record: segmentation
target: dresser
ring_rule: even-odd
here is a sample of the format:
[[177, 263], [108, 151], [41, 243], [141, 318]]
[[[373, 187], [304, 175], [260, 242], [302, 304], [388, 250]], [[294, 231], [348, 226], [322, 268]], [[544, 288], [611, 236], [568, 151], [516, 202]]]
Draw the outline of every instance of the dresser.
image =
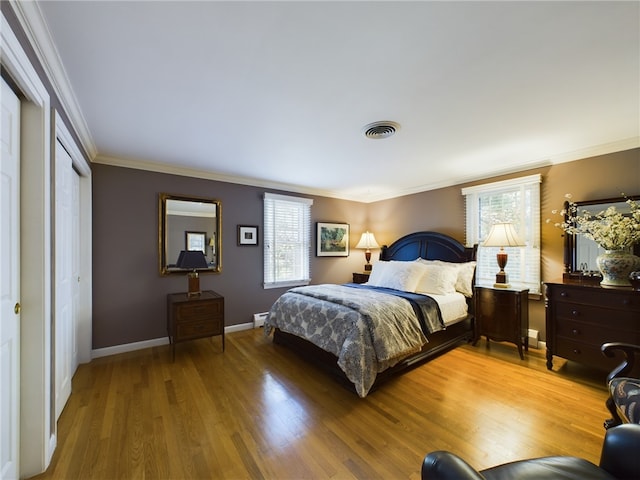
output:
[[601, 354], [601, 345], [610, 342], [620, 342], [640, 344], [640, 291], [635, 291], [630, 288], [607, 288], [596, 285], [578, 284], [566, 282], [546, 283], [546, 320], [547, 368], [552, 369], [554, 355], [602, 370], [610, 371], [620, 362], [620, 358], [610, 359]]
[[524, 360], [523, 349], [528, 351], [528, 330], [529, 326], [528, 289], [510, 288], [494, 288], [486, 286], [476, 286], [474, 290], [476, 323], [475, 321], [474, 346], [482, 335], [486, 336], [488, 340], [505, 341], [514, 343], [517, 347], [520, 358]]
[[189, 296], [185, 293], [175, 293], [167, 295], [167, 328], [170, 342], [172, 346], [172, 356], [175, 361], [175, 344], [182, 342], [205, 337], [222, 336], [222, 351], [225, 347], [224, 328], [224, 297], [213, 291], [202, 291], [199, 295]]

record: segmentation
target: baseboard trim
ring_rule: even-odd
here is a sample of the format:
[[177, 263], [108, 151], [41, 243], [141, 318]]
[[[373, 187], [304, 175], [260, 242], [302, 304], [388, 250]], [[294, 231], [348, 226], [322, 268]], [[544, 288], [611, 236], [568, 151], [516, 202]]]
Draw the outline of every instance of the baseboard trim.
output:
[[[96, 349], [92, 349], [91, 354], [91, 359], [120, 354], [152, 347], [160, 346], [169, 344], [168, 336], [159, 338], [125, 344], [118, 345]], [[244, 323], [225, 327], [225, 334], [244, 330], [253, 329], [253, 323]]]

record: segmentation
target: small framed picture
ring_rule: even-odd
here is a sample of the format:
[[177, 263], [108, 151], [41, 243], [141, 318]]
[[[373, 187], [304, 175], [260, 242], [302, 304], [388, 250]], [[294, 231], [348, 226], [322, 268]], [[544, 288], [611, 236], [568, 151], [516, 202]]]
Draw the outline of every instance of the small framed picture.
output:
[[206, 245], [205, 240], [206, 232], [201, 232], [185, 231], [185, 250], [195, 250], [202, 251], [206, 256]]
[[341, 223], [327, 223], [317, 222], [317, 249], [316, 256], [349, 256], [349, 225]]
[[238, 246], [258, 246], [258, 226], [237, 225]]

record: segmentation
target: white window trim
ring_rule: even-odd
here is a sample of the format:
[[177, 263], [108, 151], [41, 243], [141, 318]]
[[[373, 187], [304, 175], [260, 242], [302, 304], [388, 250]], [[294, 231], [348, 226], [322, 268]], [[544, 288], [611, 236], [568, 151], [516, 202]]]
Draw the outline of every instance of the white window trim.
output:
[[[465, 222], [466, 242], [467, 246], [478, 244], [478, 257], [480, 257], [482, 247], [480, 243], [479, 232], [480, 228], [479, 221], [478, 198], [480, 194], [495, 193], [502, 191], [511, 191], [518, 187], [522, 188], [541, 183], [543, 178], [539, 174], [522, 177], [463, 188], [461, 191], [466, 200], [466, 218]], [[523, 282], [518, 282], [518, 286], [529, 289], [531, 294], [541, 294], [540, 253], [540, 193], [538, 188], [537, 218], [533, 218], [530, 226], [531, 232], [526, 239], [528, 243], [527, 250], [534, 255], [535, 265], [530, 266], [533, 271], [532, 278], [528, 278]], [[519, 232], [524, 238], [523, 232]]]
[[[263, 285], [264, 289], [292, 287], [294, 286], [307, 285], [310, 283], [310, 262], [311, 240], [311, 217], [310, 208], [313, 203], [313, 199], [264, 192], [264, 239], [263, 243], [264, 247], [264, 281]], [[301, 278], [282, 280], [278, 280], [274, 277], [275, 263], [275, 258], [272, 254], [275, 244], [275, 232], [272, 228], [272, 223], [268, 218], [268, 203], [269, 201], [294, 203], [308, 207], [303, 214], [303, 233], [302, 262]]]

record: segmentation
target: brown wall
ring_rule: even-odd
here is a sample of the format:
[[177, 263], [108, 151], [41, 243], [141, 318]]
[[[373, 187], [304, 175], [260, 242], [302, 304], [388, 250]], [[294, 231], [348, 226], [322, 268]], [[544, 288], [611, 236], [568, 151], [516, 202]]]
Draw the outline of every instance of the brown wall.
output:
[[[482, 181], [468, 183], [379, 202], [369, 205], [368, 214], [370, 227], [380, 242], [387, 243], [400, 236], [417, 230], [433, 230], [445, 233], [463, 242], [465, 233], [464, 216], [464, 200], [461, 194], [461, 188], [468, 186], [538, 173], [542, 174], [541, 195], [541, 267], [542, 281], [553, 281], [561, 278], [563, 271], [563, 241], [562, 232], [545, 221], [553, 217], [551, 210], [562, 208], [565, 193], [571, 193], [576, 201], [615, 197], [624, 192], [629, 195], [640, 195], [640, 148], [626, 151], [579, 160], [487, 179]], [[544, 313], [544, 300], [530, 302], [530, 328], [539, 330], [545, 339]]]
[[[223, 270], [220, 274], [202, 275], [201, 288], [216, 290], [226, 297], [226, 322], [228, 326], [250, 322], [254, 313], [267, 310], [284, 289], [263, 290], [262, 285], [262, 195], [265, 190], [261, 188], [96, 164], [93, 169], [94, 298], [93, 327], [93, 349], [162, 337], [166, 335], [166, 294], [186, 290], [186, 279], [181, 277], [161, 277], [158, 272], [158, 195], [163, 192], [216, 198], [222, 202]], [[368, 229], [374, 232], [379, 243], [387, 244], [408, 233], [423, 230], [439, 231], [464, 242], [464, 200], [459, 190], [470, 183], [368, 204], [313, 196], [312, 221], [341, 222], [350, 223], [352, 254], [346, 258], [311, 257], [312, 283], [340, 283], [350, 280], [352, 272], [361, 271], [364, 260], [363, 252], [353, 248], [363, 230]], [[560, 231], [545, 222], [553, 209], [562, 207], [565, 193], [572, 193], [575, 200], [615, 197], [621, 193], [640, 194], [640, 148], [488, 179], [474, 184], [536, 173], [542, 173], [541, 199], [542, 217], [542, 279], [549, 281], [561, 277], [563, 265], [563, 240]], [[260, 225], [260, 247], [236, 246], [236, 228], [237, 224]], [[545, 336], [543, 300], [530, 302], [530, 324]]]

